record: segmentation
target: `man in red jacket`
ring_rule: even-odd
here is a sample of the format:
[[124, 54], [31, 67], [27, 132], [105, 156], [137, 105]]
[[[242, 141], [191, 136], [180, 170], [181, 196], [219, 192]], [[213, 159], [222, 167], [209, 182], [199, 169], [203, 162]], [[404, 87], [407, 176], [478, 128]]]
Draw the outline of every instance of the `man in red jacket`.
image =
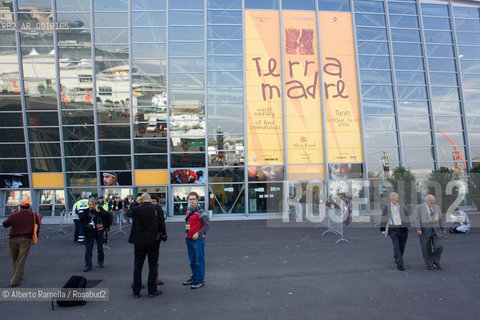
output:
[[184, 287], [190, 285], [192, 290], [202, 288], [205, 284], [204, 278], [205, 276], [205, 234], [211, 225], [208, 214], [198, 205], [198, 201], [199, 195], [195, 192], [190, 192], [188, 196], [189, 207], [186, 213], [186, 220], [185, 218], [186, 226], [185, 228], [186, 232], [186, 241], [188, 253], [188, 256], [192, 273], [191, 277], [183, 283]]
[[[13, 269], [13, 275], [10, 282], [10, 287], [16, 287], [20, 285], [23, 279], [26, 262], [30, 250], [34, 227], [34, 220], [40, 227], [40, 219], [37, 214], [30, 210], [30, 201], [25, 199], [20, 202], [20, 210], [12, 212], [3, 223], [4, 228], [11, 227], [8, 244], [10, 257]], [[39, 229], [37, 229], [37, 237], [39, 234]]]

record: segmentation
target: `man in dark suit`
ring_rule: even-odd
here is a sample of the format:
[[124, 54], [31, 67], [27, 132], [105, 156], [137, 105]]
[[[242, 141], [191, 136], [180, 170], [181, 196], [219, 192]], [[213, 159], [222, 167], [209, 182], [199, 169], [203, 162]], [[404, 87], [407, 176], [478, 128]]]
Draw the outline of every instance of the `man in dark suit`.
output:
[[432, 270], [436, 267], [443, 270], [443, 266], [440, 264], [440, 260], [443, 249], [442, 239], [446, 233], [445, 220], [439, 206], [435, 204], [435, 197], [430, 194], [425, 197], [425, 203], [417, 206], [415, 212], [415, 227], [420, 238], [420, 242], [422, 250], [422, 253], [427, 269]]
[[383, 207], [382, 214], [382, 221], [380, 229], [385, 236], [390, 236], [393, 244], [394, 258], [397, 265], [397, 270], [404, 271], [403, 255], [408, 237], [409, 217], [409, 213], [407, 207], [402, 203], [398, 203], [398, 193], [392, 192], [389, 197], [391, 202]]
[[148, 255], [149, 274], [148, 279], [148, 296], [153, 297], [162, 293], [161, 291], [157, 290], [157, 285], [156, 281], [157, 275], [157, 266], [159, 255], [159, 247], [161, 239], [166, 240], [166, 229], [164, 215], [163, 211], [160, 206], [152, 204], [150, 195], [147, 192], [141, 195], [142, 202], [139, 206], [134, 206], [127, 212], [127, 216], [133, 218], [132, 226], [129, 238], [129, 242], [134, 244], [134, 251], [133, 294], [134, 298], [139, 298], [142, 285], [141, 279], [143, 266], [145, 259]]

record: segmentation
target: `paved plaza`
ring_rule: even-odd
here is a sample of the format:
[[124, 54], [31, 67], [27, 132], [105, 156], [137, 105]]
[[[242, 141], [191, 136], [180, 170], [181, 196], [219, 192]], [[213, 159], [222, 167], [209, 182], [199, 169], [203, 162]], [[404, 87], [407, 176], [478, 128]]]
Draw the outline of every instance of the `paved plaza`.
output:
[[[67, 234], [56, 233], [58, 227], [44, 224], [39, 243], [32, 248], [28, 261], [24, 280], [20, 288], [59, 288], [73, 274], [86, 276], [88, 280], [103, 280], [95, 286], [109, 289], [109, 302], [89, 302], [84, 306], [57, 308], [52, 312], [50, 302], [0, 302], [0, 310], [2, 319], [162, 319], [380, 319], [479, 319], [480, 308], [480, 228], [474, 228], [470, 234], [447, 234], [442, 262], [444, 270], [426, 270], [422, 259], [418, 236], [410, 231], [404, 259], [406, 271], [398, 271], [394, 262], [391, 240], [381, 235], [377, 227], [352, 225], [344, 230], [344, 237], [351, 242], [335, 242], [340, 238], [331, 232], [323, 235], [324, 227], [314, 228], [301, 224], [286, 228], [273, 228], [264, 220], [214, 221], [207, 236], [206, 253], [206, 287], [194, 291], [181, 285], [189, 275], [182, 222], [167, 222], [169, 240], [160, 247], [160, 277], [166, 284], [158, 287], [164, 292], [160, 296], [149, 298], [144, 288], [140, 299], [133, 299], [130, 286], [133, 270], [133, 245], [129, 244], [125, 235], [111, 233], [105, 260], [105, 268], [83, 273], [84, 247], [73, 243], [72, 227], [66, 228]], [[11, 271], [6, 240], [0, 242], [0, 287], [8, 287]], [[480, 215], [470, 215], [473, 226], [478, 226]], [[145, 264], [143, 278], [145, 283], [147, 268]]]

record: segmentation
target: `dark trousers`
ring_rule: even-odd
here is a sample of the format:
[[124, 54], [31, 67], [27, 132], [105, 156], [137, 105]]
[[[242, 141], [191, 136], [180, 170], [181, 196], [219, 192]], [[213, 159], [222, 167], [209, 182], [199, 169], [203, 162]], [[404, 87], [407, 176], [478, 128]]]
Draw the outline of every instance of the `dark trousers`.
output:
[[135, 245], [134, 252], [134, 264], [133, 281], [134, 279], [133, 288], [133, 293], [137, 295], [140, 294], [142, 283], [142, 271], [144, 262], [146, 257], [148, 256], [149, 273], [148, 274], [148, 282], [147, 284], [149, 293], [154, 293], [157, 289], [156, 279], [157, 277], [157, 266], [159, 255], [159, 244], [146, 246], [147, 245]]
[[398, 266], [402, 266], [402, 268], [404, 264], [403, 261], [403, 256], [406, 244], [408, 237], [408, 229], [406, 228], [397, 228], [393, 227], [389, 229], [389, 235], [392, 241], [394, 254], [394, 259]]
[[98, 264], [104, 264], [104, 251], [103, 247], [104, 239], [104, 231], [95, 231], [93, 232], [86, 232], [84, 241], [85, 249], [85, 267], [92, 267], [92, 256], [94, 241], [96, 241], [98, 254], [97, 261]]
[[77, 219], [72, 220], [74, 221], [74, 242], [77, 242], [78, 240], [80, 229], [80, 221], [81, 220]]

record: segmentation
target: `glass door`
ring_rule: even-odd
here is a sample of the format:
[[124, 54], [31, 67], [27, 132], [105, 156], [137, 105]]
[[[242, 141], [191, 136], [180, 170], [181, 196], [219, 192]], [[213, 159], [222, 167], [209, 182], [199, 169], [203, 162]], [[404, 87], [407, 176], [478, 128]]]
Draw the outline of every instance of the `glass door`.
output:
[[199, 200], [198, 205], [205, 209], [205, 186], [189, 186], [183, 185], [181, 186], [173, 186], [172, 189], [173, 202], [172, 200], [173, 208], [173, 215], [180, 216], [185, 215], [188, 207], [188, 194], [193, 191], [199, 195]]

